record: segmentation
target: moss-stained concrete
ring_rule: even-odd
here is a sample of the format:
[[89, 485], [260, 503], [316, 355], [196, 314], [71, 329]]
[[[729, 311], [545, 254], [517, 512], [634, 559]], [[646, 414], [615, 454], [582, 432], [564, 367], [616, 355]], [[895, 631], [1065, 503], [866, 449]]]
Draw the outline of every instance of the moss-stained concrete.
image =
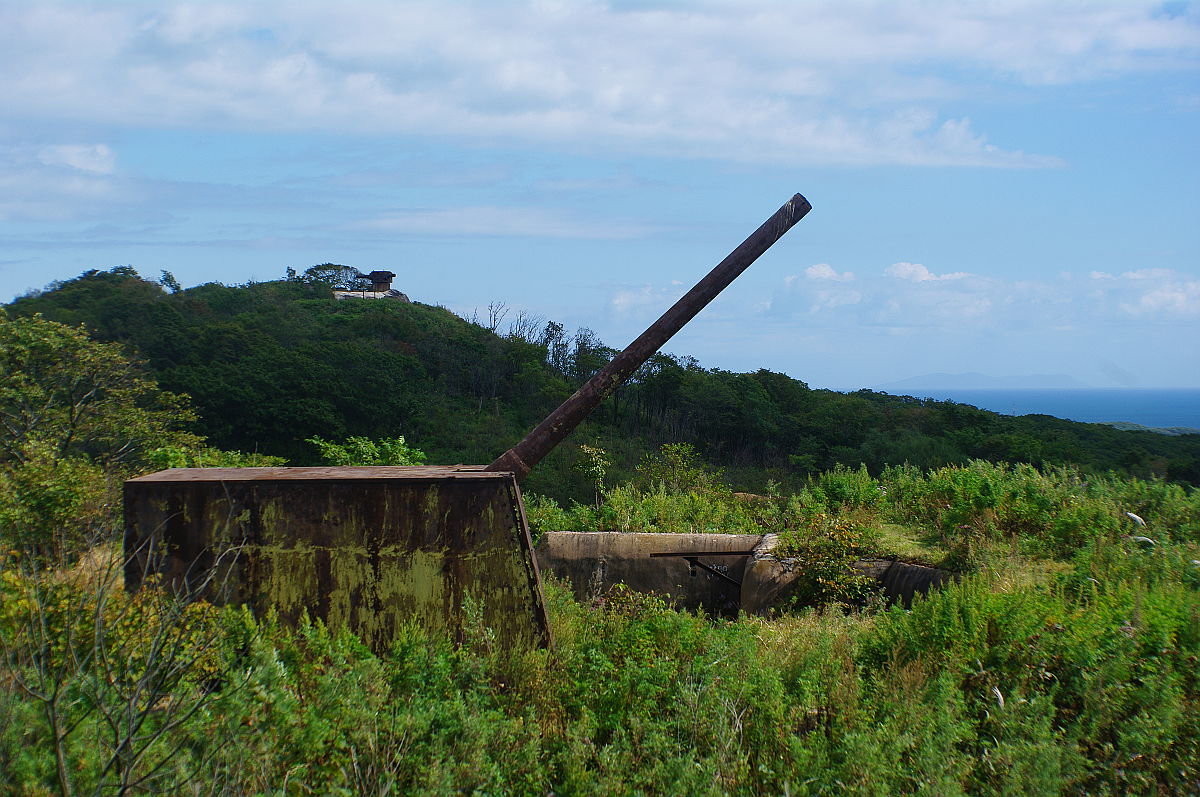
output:
[[648, 533], [642, 532], [548, 532], [541, 536], [536, 553], [541, 568], [570, 583], [575, 594], [582, 601], [595, 600], [615, 584], [622, 583], [634, 590], [668, 596], [681, 608], [700, 608], [721, 612], [736, 612], [742, 599], [739, 585], [697, 566], [681, 556], [664, 554], [708, 554], [697, 558], [737, 582], [741, 582], [749, 553], [761, 541], [761, 535]]
[[548, 634], [536, 563], [533, 559], [518, 488], [511, 475], [466, 468], [374, 468], [177, 469], [126, 482], [127, 585], [136, 589], [145, 574], [158, 573], [175, 585], [215, 602], [243, 602], [260, 611], [272, 606], [284, 620], [296, 620], [305, 612], [335, 627], [349, 627], [376, 650], [388, 649], [398, 627], [414, 619], [429, 628], [457, 634], [461, 631], [463, 599], [468, 595], [483, 605], [484, 621], [508, 643], [545, 643]]

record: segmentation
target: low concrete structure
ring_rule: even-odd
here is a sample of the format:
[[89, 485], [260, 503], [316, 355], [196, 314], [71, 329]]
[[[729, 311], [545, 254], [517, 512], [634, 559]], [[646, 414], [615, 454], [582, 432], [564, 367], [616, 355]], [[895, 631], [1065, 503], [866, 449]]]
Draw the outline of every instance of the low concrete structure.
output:
[[916, 595], [925, 595], [930, 591], [954, 580], [955, 574], [938, 568], [895, 561], [879, 560], [888, 564], [878, 578], [881, 582], [884, 595], [891, 601], [901, 603], [908, 608]]
[[400, 625], [411, 623], [461, 636], [464, 603], [474, 599], [502, 644], [548, 643], [549, 635], [537, 564], [534, 559], [519, 489], [512, 474], [462, 467], [388, 467], [172, 469], [131, 480], [125, 483], [125, 586], [134, 591], [151, 575], [189, 598], [248, 605], [259, 613], [273, 607], [284, 621], [294, 622], [305, 612], [335, 628], [348, 627], [377, 652], [388, 650]]
[[[667, 596], [682, 608], [731, 613], [739, 610], [761, 614], [792, 599], [804, 574], [789, 560], [774, 555], [779, 535], [688, 534], [604, 532], [547, 532], [540, 540], [535, 552], [541, 569], [569, 582], [578, 600], [590, 602], [606, 593], [614, 584], [623, 583], [633, 590]], [[879, 581], [884, 597], [909, 607], [913, 598], [952, 579], [952, 575], [941, 569], [882, 559], [865, 559], [855, 563], [856, 570]]]
[[[637, 591], [670, 596], [681, 608], [736, 612], [741, 603], [741, 581], [749, 553], [761, 539], [760, 535], [694, 534], [603, 532], [547, 532], [540, 538], [536, 551], [539, 567], [570, 583], [577, 598], [587, 603], [603, 595], [615, 584], [622, 583]], [[693, 563], [679, 554], [698, 554]]]

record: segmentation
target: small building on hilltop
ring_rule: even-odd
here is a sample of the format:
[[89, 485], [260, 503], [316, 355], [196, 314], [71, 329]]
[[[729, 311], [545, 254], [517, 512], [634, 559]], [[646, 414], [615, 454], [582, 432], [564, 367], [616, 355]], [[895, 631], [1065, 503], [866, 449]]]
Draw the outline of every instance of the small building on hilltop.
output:
[[334, 298], [340, 300], [353, 298], [358, 299], [392, 299], [404, 302], [411, 302], [405, 294], [391, 288], [392, 281], [397, 276], [391, 271], [375, 270], [364, 276], [371, 283], [371, 287], [357, 290], [333, 290]]

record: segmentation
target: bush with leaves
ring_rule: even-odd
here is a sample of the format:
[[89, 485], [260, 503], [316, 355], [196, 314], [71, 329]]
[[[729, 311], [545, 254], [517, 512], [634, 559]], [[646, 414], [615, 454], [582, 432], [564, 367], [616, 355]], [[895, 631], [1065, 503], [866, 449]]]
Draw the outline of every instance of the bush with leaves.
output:
[[412, 466], [425, 464], [426, 454], [422, 450], [409, 446], [403, 436], [375, 440], [362, 436], [351, 436], [341, 443], [331, 442], [315, 436], [305, 440], [317, 448], [323, 461], [329, 465], [340, 466]]
[[25, 447], [25, 460], [0, 464], [0, 543], [6, 550], [23, 554], [45, 562], [65, 562], [81, 553], [90, 545], [110, 534], [117, 524], [117, 481], [100, 467], [83, 457], [56, 458], [43, 445], [31, 444]]
[[182, 468], [219, 468], [272, 467], [281, 466], [287, 463], [286, 458], [261, 454], [254, 452], [229, 451], [207, 446], [188, 448], [180, 446], [161, 446], [150, 451], [148, 455], [149, 464], [155, 469]]
[[142, 465], [149, 450], [165, 444], [194, 446], [199, 439], [179, 430], [182, 425], [194, 420], [186, 398], [163, 391], [119, 345], [92, 341], [82, 327], [69, 327], [37, 316], [11, 319], [0, 312], [0, 462], [22, 462], [31, 456], [31, 451], [47, 452], [52, 458], [84, 457], [104, 467]]
[[130, 595], [122, 589], [121, 559], [111, 548], [96, 548], [71, 569], [48, 570], [26, 560], [8, 562], [0, 574], [0, 708], [21, 712], [26, 719], [19, 742], [42, 751], [40, 758], [22, 754], [4, 734], [0, 734], [0, 789], [52, 782], [60, 794], [174, 790], [162, 784], [186, 782], [187, 774], [180, 766], [181, 734], [210, 703], [237, 690], [238, 682], [223, 614], [238, 615], [238, 609], [221, 610], [151, 586]]
[[781, 533], [774, 554], [781, 559], [788, 559], [802, 575], [796, 594], [801, 605], [818, 605], [830, 603], [860, 603], [879, 588], [876, 580], [857, 571], [853, 565], [871, 550], [873, 542], [869, 533], [845, 515], [837, 516], [818, 514], [802, 527], [790, 529]]
[[604, 480], [612, 463], [607, 453], [603, 448], [582, 443], [579, 447], [581, 458], [574, 464], [574, 469], [584, 475], [593, 486], [594, 490], [594, 504], [596, 508], [600, 508], [604, 491]]
[[644, 455], [637, 468], [638, 485], [650, 491], [659, 491], [671, 494], [687, 492], [710, 492], [728, 488], [722, 483], [720, 473], [703, 461], [694, 447], [688, 443], [669, 443], [661, 445], [656, 453]]

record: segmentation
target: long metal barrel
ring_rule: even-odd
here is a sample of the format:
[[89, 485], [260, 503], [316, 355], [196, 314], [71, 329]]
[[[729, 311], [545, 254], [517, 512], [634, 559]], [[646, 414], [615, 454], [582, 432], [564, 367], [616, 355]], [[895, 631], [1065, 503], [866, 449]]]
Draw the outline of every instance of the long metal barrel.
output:
[[797, 222], [811, 210], [811, 204], [801, 195], [797, 193], [622, 352], [563, 403], [521, 441], [490, 464], [485, 470], [514, 472], [518, 482], [604, 399], [621, 385], [677, 332]]

